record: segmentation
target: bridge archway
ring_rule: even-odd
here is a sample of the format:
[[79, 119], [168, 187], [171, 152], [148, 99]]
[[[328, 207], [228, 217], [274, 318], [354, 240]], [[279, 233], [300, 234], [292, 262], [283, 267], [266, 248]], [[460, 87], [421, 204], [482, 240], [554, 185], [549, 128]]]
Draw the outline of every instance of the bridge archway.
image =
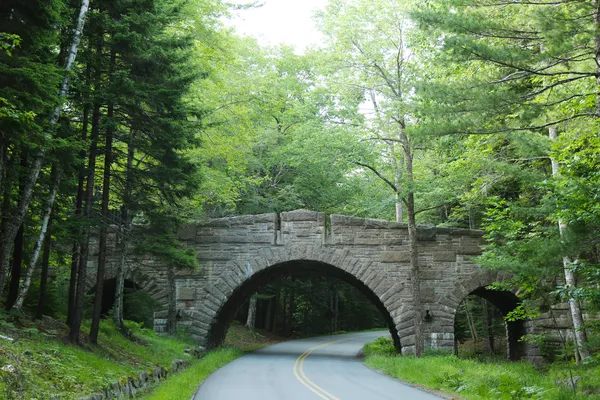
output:
[[400, 342], [394, 321], [382, 302], [368, 286], [350, 274], [329, 264], [319, 262], [303, 260], [294, 260], [274, 265], [255, 274], [249, 279], [243, 282], [229, 297], [222, 307], [214, 320], [208, 333], [207, 340], [209, 348], [215, 347], [222, 343], [230, 322], [240, 306], [259, 288], [279, 278], [309, 272], [337, 278], [357, 288], [379, 311], [383, 317], [399, 351], [400, 351]]
[[[457, 310], [460, 304], [469, 296], [478, 296], [490, 302], [500, 313], [503, 318], [520, 304], [520, 300], [515, 293], [517, 291], [499, 290], [491, 290], [486, 288], [495, 282], [502, 282], [507, 278], [507, 274], [494, 272], [487, 270], [482, 270], [481, 272], [463, 282], [458, 282], [452, 292], [440, 301], [440, 306], [450, 313], [453, 334]], [[524, 355], [524, 350], [523, 345], [520, 341], [521, 337], [526, 334], [525, 321], [519, 320], [517, 321], [505, 321], [507, 344], [507, 356], [509, 360], [520, 360]]]
[[246, 261], [230, 262], [226, 272], [212, 285], [207, 285], [203, 303], [199, 310], [183, 311], [185, 316], [191, 317], [192, 333], [200, 343], [209, 348], [214, 348], [222, 342], [230, 322], [240, 305], [255, 291], [261, 286], [283, 275], [290, 275], [303, 271], [314, 271], [343, 280], [360, 290], [376, 307], [386, 321], [397, 350], [401, 351], [401, 338], [399, 334], [400, 316], [397, 311], [407, 296], [404, 292], [404, 284], [388, 274], [384, 269], [369, 261], [356, 259], [350, 256], [348, 252], [336, 250], [330, 251], [321, 251], [314, 255], [310, 255], [311, 247], [286, 249], [276, 252], [266, 251], [264, 256]]

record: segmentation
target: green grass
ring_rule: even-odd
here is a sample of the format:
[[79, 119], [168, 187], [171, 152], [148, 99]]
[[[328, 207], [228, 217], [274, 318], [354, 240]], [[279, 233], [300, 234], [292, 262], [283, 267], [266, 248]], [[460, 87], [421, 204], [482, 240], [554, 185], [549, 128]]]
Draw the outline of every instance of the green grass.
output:
[[[363, 352], [367, 355], [365, 362], [368, 366], [381, 371], [386, 374], [410, 383], [459, 396], [464, 399], [475, 400], [500, 399], [504, 400], [533, 399], [563, 400], [570, 399], [600, 399], [600, 365], [588, 365], [578, 366], [562, 364], [553, 364], [543, 371], [528, 363], [522, 362], [510, 362], [491, 360], [483, 362], [472, 359], [459, 358], [453, 355], [432, 355], [421, 358], [403, 357], [391, 354], [393, 347], [391, 339], [379, 339], [365, 346]], [[577, 393], [563, 385], [557, 385], [556, 381], [567, 382], [571, 375], [580, 377], [577, 386]]]
[[244, 354], [242, 350], [234, 348], [221, 348], [209, 353], [201, 359], [193, 362], [187, 369], [168, 378], [166, 382], [141, 398], [147, 400], [173, 400], [188, 399], [192, 397], [201, 382], [205, 380], [211, 373]]
[[149, 398], [158, 399], [184, 399], [190, 397], [203, 379], [215, 370], [247, 352], [276, 342], [248, 329], [240, 324], [233, 324], [228, 333], [226, 343], [228, 347], [211, 352], [199, 360], [185, 353], [184, 349], [196, 347], [195, 343], [184, 337], [170, 338], [155, 335], [152, 330], [142, 328], [140, 324], [127, 322], [135, 337], [134, 341], [123, 336], [109, 319], [101, 322], [98, 345], [92, 345], [85, 342], [90, 323], [84, 323], [82, 329], [83, 346], [76, 346], [66, 342], [67, 328], [62, 322], [47, 318], [42, 321], [32, 321], [23, 316], [15, 317], [0, 315], [0, 334], [16, 339], [13, 343], [0, 338], [0, 399], [20, 400], [47, 399], [53, 395], [62, 400], [78, 399], [88, 395], [101, 393], [111, 384], [118, 381], [123, 382], [129, 377], [139, 377], [141, 372], [149, 372], [157, 367], [170, 368], [174, 359], [190, 360], [190, 368], [169, 376], [164, 386], [156, 387]]
[[239, 322], [234, 320], [231, 324], [227, 332], [224, 342], [224, 346], [229, 347], [235, 347], [240, 349], [245, 352], [252, 352], [268, 345], [277, 343], [278, 341], [266, 337], [255, 331], [250, 330], [244, 325]]
[[[0, 333], [17, 339], [13, 343], [3, 340], [0, 344], [0, 398], [15, 399], [42, 399], [55, 395], [65, 400], [74, 399], [87, 395], [101, 392], [111, 383], [132, 376], [138, 377], [140, 373], [160, 366], [168, 368], [174, 359], [192, 359], [183, 350], [194, 345], [187, 340], [159, 337], [150, 330], [144, 329], [134, 323], [128, 324], [135, 334], [136, 340], [132, 341], [124, 337], [109, 320], [102, 321], [99, 336], [98, 345], [85, 344], [81, 347], [70, 344], [61, 339], [66, 335], [66, 327], [58, 321], [53, 321], [50, 328], [47, 320], [44, 322], [18, 321], [25, 326], [16, 327], [12, 324], [4, 324], [0, 329]], [[87, 330], [87, 325], [82, 328], [82, 338]]]

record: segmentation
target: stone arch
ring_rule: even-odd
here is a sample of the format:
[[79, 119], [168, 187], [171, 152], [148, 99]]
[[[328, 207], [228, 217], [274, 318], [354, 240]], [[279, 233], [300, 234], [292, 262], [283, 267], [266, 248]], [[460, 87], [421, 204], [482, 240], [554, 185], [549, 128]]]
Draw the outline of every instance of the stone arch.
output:
[[[463, 281], [459, 280], [455, 283], [454, 288], [442, 298], [435, 308], [441, 323], [443, 332], [447, 334], [445, 338], [452, 340], [452, 348], [454, 348], [454, 321], [456, 316], [456, 312], [461, 302], [469, 295], [475, 295], [484, 298], [494, 305], [500, 312], [503, 317], [521, 303], [516, 294], [519, 288], [514, 288], [510, 291], [488, 290], [487, 287], [495, 282], [503, 282], [507, 280], [509, 276], [507, 273], [481, 269], [476, 271]], [[519, 340], [526, 332], [524, 321], [514, 321], [512, 322], [506, 322], [508, 349], [508, 358], [511, 360], [520, 360], [524, 353], [523, 345]], [[445, 347], [450, 347], [447, 342]], [[452, 335], [448, 335], [449, 331]]]
[[[166, 309], [168, 303], [167, 300], [168, 293], [167, 292], [166, 286], [160, 276], [157, 276], [156, 271], [146, 271], [141, 267], [136, 267], [134, 268], [127, 268], [124, 276], [125, 280], [133, 282], [139, 290], [147, 292], [161, 307]], [[86, 293], [94, 289], [96, 284], [96, 276], [95, 271], [88, 271], [86, 278]], [[105, 282], [109, 280], [116, 279], [116, 271], [113, 264], [108, 266], [104, 279]]]
[[398, 332], [401, 327], [400, 314], [396, 311], [406, 298], [404, 294], [404, 283], [391, 278], [381, 266], [367, 260], [354, 257], [346, 250], [310, 246], [264, 248], [257, 257], [228, 262], [224, 272], [214, 283], [206, 286], [202, 304], [198, 310], [184, 311], [183, 315], [192, 319], [191, 333], [200, 344], [209, 348], [217, 346], [223, 339], [230, 319], [234, 312], [233, 308], [238, 304], [256, 288], [258, 282], [269, 280], [269, 276], [279, 269], [290, 271], [299, 266], [306, 269], [323, 268], [329, 273], [345, 280], [360, 289], [378, 308], [386, 320], [397, 350], [401, 349], [402, 339]]

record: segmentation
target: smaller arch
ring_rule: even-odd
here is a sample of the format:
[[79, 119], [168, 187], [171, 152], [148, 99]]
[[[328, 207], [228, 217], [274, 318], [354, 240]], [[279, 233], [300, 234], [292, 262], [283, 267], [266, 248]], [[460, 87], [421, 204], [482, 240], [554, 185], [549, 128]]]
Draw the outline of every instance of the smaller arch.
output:
[[[488, 301], [499, 310], [504, 319], [509, 312], [514, 310], [521, 302], [519, 298], [511, 291], [490, 290], [485, 287], [480, 287], [470, 293], [470, 295], [478, 296]], [[520, 340], [525, 333], [525, 324], [523, 320], [505, 321], [507, 336], [507, 345], [508, 359], [515, 361], [521, 359], [523, 352], [522, 343]]]
[[[472, 274], [464, 280], [458, 280], [452, 290], [442, 297], [436, 307], [438, 312], [440, 311], [449, 317], [452, 323], [452, 331], [454, 334], [454, 324], [457, 310], [461, 302], [469, 295], [475, 295], [484, 298], [496, 307], [504, 318], [508, 312], [513, 310], [520, 304], [520, 300], [516, 295], [516, 288], [511, 291], [500, 291], [486, 289], [495, 282], [504, 282], [510, 276], [506, 273], [479, 268], [476, 272]], [[525, 353], [524, 344], [520, 341], [521, 337], [526, 333], [525, 321], [519, 320], [517, 321], [505, 321], [507, 332], [508, 359], [513, 360], [520, 360]]]

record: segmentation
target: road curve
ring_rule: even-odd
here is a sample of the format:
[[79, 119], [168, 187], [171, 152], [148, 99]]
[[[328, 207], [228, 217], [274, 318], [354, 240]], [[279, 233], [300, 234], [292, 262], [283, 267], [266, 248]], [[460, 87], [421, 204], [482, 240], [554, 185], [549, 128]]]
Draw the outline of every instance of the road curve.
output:
[[193, 400], [367, 400], [428, 400], [441, 399], [436, 396], [405, 385], [391, 378], [375, 372], [364, 366], [356, 356], [364, 344], [388, 333], [384, 331], [347, 334], [289, 341], [270, 346], [237, 359], [209, 376], [200, 386]]

